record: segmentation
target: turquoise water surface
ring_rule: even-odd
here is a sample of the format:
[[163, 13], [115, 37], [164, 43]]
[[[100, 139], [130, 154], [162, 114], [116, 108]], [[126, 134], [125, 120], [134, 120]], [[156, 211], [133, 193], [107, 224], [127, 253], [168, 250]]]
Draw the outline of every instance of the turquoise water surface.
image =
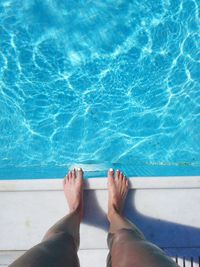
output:
[[[66, 168], [76, 163], [93, 164], [91, 170], [105, 169], [94, 166], [123, 166], [128, 166], [130, 175], [161, 175], [199, 174], [200, 154], [200, 118], [200, 0], [143, 0], [139, 1], [111, 0], [100, 1], [32, 0], [23, 1], [15, 0], [1, 0], [0, 5], [0, 178], [62, 176]], [[155, 166], [165, 166], [163, 171], [158, 171], [162, 168]], [[171, 171], [165, 173], [166, 168]]]

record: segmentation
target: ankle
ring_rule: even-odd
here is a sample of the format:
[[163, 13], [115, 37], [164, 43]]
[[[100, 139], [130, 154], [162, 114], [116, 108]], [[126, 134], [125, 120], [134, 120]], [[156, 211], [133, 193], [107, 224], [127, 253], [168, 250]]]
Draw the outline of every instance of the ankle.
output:
[[112, 221], [112, 218], [116, 216], [117, 215], [121, 215], [121, 212], [113, 205], [110, 207], [109, 207], [107, 216], [109, 221]]
[[82, 213], [82, 208], [80, 203], [78, 206], [71, 207], [69, 210], [70, 215], [71, 213], [76, 214], [77, 214], [77, 215]]

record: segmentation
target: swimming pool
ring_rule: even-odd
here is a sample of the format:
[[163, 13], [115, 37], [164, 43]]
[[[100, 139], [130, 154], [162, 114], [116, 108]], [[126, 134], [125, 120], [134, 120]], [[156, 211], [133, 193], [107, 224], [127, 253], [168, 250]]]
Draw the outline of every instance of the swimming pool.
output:
[[148, 0], [136, 1], [114, 0], [100, 1], [30, 0], [26, 1], [2, 0], [0, 4], [0, 168], [0, 178], [62, 176], [66, 168], [76, 163], [91, 164], [93, 170], [102, 170], [108, 166], [128, 166], [130, 175], [138, 168], [134, 175], [155, 175], [161, 173], [161, 167], [165, 166], [164, 174], [180, 175], [183, 168], [189, 174], [199, 174], [200, 152], [199, 132], [200, 64], [200, 29], [199, 22], [200, 2], [193, 0]]

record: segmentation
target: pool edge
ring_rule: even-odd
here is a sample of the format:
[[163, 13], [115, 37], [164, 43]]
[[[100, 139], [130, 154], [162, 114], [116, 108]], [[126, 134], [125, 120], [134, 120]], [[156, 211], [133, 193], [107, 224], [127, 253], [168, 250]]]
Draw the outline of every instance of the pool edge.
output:
[[[161, 177], [129, 177], [129, 185], [130, 189], [157, 189], [168, 188], [172, 189], [185, 188], [200, 188], [200, 176], [175, 176], [165, 177], [159, 176]], [[54, 178], [56, 179], [43, 179], [31, 180], [27, 179], [21, 180], [0, 180], [0, 191], [4, 191], [8, 192], [9, 191], [13, 192], [22, 191], [43, 191], [47, 190], [52, 191], [62, 190], [62, 179]], [[85, 179], [85, 190], [103, 190], [107, 189], [107, 178], [105, 177], [100, 179], [94, 178], [89, 178]]]

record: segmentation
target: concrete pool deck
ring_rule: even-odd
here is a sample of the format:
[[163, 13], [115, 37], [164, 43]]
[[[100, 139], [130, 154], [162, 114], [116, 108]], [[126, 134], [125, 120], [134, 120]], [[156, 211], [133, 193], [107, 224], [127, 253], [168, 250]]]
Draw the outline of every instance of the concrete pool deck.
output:
[[[179, 255], [179, 263], [181, 267], [184, 266], [199, 266], [200, 246], [200, 176], [186, 177], [144, 177], [130, 178], [130, 189], [125, 208], [125, 215], [141, 229], [149, 240], [155, 243], [166, 251], [173, 258]], [[36, 180], [0, 180], [0, 203], [1, 207], [0, 218], [0, 266], [6, 266], [25, 251], [40, 241], [48, 228], [67, 213], [67, 207], [62, 188], [62, 179], [38, 179]], [[108, 223], [106, 218], [107, 204], [107, 182], [106, 178], [90, 178], [85, 180], [85, 214], [84, 219], [81, 225], [81, 241], [79, 253], [80, 261], [82, 267], [91, 266], [99, 267], [105, 265], [107, 252], [106, 235], [107, 237]], [[183, 256], [186, 260], [185, 265], [183, 263]], [[193, 256], [193, 265], [190, 262]]]

